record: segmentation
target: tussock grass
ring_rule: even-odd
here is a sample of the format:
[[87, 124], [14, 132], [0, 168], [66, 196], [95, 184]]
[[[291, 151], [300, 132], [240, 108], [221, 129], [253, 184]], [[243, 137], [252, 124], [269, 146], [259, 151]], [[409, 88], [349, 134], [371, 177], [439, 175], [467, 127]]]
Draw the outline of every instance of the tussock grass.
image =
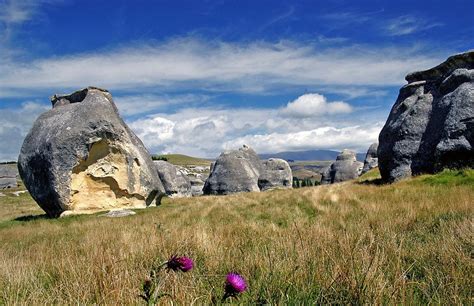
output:
[[[59, 219], [17, 218], [25, 214], [40, 213], [33, 202], [25, 196], [8, 203], [0, 198], [0, 304], [138, 304], [141, 285], [153, 264], [165, 260], [172, 254], [188, 255], [196, 261], [196, 268], [190, 273], [164, 273], [161, 282], [161, 291], [172, 295], [161, 300], [165, 305], [173, 301], [178, 304], [209, 304], [214, 296], [221, 298], [225, 273], [232, 271], [240, 273], [248, 280], [249, 290], [235, 302], [247, 304], [381, 303], [398, 304], [472, 304], [474, 267], [472, 259], [474, 248], [474, 185], [466, 182], [465, 177], [474, 177], [470, 169], [459, 176], [456, 172], [446, 172], [436, 176], [424, 176], [390, 185], [354, 182], [289, 190], [184, 199], [165, 199], [160, 207], [139, 210], [135, 216], [113, 219], [91, 215]], [[432, 183], [448, 178], [449, 184]]]

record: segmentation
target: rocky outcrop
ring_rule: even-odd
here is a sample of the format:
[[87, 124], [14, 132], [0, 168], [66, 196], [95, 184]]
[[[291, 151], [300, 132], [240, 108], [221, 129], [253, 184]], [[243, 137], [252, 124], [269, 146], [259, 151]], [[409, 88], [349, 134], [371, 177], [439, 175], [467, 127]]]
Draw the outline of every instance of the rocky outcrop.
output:
[[201, 178], [195, 177], [189, 177], [191, 186], [191, 192], [192, 196], [199, 196], [203, 194], [203, 188], [205, 183]]
[[262, 163], [263, 167], [262, 166], [263, 171], [258, 179], [258, 185], [260, 190], [264, 191], [272, 189], [291, 188], [293, 179], [291, 168], [286, 160], [270, 158]]
[[16, 166], [11, 164], [1, 164], [0, 167], [0, 189], [4, 189], [13, 188], [17, 187], [17, 175], [18, 171], [16, 170]]
[[474, 50], [450, 57], [440, 65], [431, 69], [410, 74], [405, 78], [409, 83], [401, 88], [399, 95], [379, 136], [379, 146], [378, 151], [379, 167], [383, 180], [391, 182], [413, 175], [438, 172], [444, 168], [451, 168], [474, 167]]
[[127, 208], [144, 208], [153, 204], [158, 204], [164, 189], [150, 156], [143, 144], [122, 120], [109, 92], [98, 88], [90, 87], [69, 95], [59, 96], [55, 95], [52, 99], [53, 109], [41, 115], [36, 122], [24, 141], [19, 158], [18, 166], [21, 177], [32, 196], [48, 215], [56, 217], [60, 215], [75, 213], [91, 213], [104, 210]]
[[321, 185], [324, 185], [331, 184], [331, 166], [329, 166], [322, 169], [321, 174], [321, 182], [320, 180]]
[[160, 179], [163, 184], [166, 194], [171, 197], [187, 197], [192, 196], [191, 188], [191, 184], [189, 178], [179, 169], [174, 165], [165, 161], [159, 160], [154, 162]]
[[205, 183], [203, 190], [203, 194], [227, 194], [239, 192], [247, 192], [265, 190], [277, 188], [291, 188], [292, 184], [292, 180], [291, 169], [286, 161], [278, 159], [272, 159], [262, 162], [254, 150], [245, 145], [242, 148], [222, 153], [215, 162], [211, 164], [210, 169], [211, 173]]
[[378, 143], [373, 143], [369, 148], [366, 155], [363, 168], [362, 173], [363, 174], [374, 168], [378, 167], [378, 159], [377, 155]]
[[329, 184], [341, 182], [354, 179], [360, 176], [362, 172], [362, 169], [364, 164], [356, 160], [356, 156], [355, 152], [348, 150], [343, 150], [337, 157], [335, 162], [331, 165], [329, 169], [324, 172], [321, 180], [321, 184]]
[[223, 152], [214, 163], [210, 167], [211, 171], [210, 175], [206, 181], [203, 190], [203, 194], [226, 194], [238, 192], [244, 192], [259, 191], [258, 183], [258, 179], [262, 170], [261, 162], [255, 151], [249, 147], [244, 145], [241, 149]]

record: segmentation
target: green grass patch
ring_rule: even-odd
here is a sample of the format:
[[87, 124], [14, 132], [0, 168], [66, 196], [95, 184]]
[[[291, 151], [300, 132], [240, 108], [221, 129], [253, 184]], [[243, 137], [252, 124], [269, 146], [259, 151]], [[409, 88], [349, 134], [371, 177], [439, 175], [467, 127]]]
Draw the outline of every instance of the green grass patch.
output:
[[358, 178], [358, 182], [364, 183], [376, 180], [380, 180], [381, 178], [380, 172], [378, 167], [376, 167], [363, 174], [363, 175]]
[[422, 176], [419, 180], [423, 183], [431, 185], [443, 185], [447, 186], [466, 185], [474, 185], [474, 169], [465, 169], [461, 170], [444, 170], [443, 172], [433, 175], [426, 176]]

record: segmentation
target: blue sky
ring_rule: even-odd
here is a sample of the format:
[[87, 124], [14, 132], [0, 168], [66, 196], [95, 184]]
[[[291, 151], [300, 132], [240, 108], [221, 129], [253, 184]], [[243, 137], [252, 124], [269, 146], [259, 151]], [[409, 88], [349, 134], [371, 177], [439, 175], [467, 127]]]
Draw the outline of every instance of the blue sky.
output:
[[473, 49], [474, 1], [148, 1], [0, 0], [0, 160], [15, 160], [24, 137], [38, 115], [50, 108], [49, 97], [55, 93], [66, 93], [91, 85], [105, 88], [111, 91], [123, 117], [153, 153], [181, 153], [214, 158], [220, 151], [247, 143], [261, 153], [290, 150], [350, 148], [362, 152], [377, 138], [408, 72], [432, 67], [453, 54]]

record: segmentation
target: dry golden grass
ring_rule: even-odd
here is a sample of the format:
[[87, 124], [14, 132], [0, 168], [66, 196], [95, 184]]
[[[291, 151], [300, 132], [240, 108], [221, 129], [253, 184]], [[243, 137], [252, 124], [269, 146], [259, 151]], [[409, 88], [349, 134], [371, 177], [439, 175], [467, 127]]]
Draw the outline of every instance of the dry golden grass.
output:
[[[381, 303], [400, 304], [434, 303], [439, 304], [473, 304], [474, 202], [474, 183], [458, 180], [455, 173], [447, 174], [447, 182], [434, 177], [423, 177], [390, 185], [381, 185], [355, 182], [282, 191], [240, 194], [222, 197], [205, 197], [185, 199], [165, 199], [162, 206], [139, 211], [135, 216], [111, 219], [94, 215], [58, 219], [30, 218], [12, 219], [25, 214], [41, 213], [30, 199], [23, 195], [10, 204], [0, 197], [0, 304], [139, 304], [142, 282], [154, 264], [164, 261], [172, 254], [188, 255], [195, 260], [196, 267], [189, 273], [163, 272], [160, 285], [161, 291], [172, 295], [159, 301], [164, 304], [210, 304], [213, 296], [221, 298], [225, 273], [232, 271], [240, 273], [248, 280], [249, 288], [236, 302], [247, 304]], [[474, 177], [472, 170], [466, 175]]]

